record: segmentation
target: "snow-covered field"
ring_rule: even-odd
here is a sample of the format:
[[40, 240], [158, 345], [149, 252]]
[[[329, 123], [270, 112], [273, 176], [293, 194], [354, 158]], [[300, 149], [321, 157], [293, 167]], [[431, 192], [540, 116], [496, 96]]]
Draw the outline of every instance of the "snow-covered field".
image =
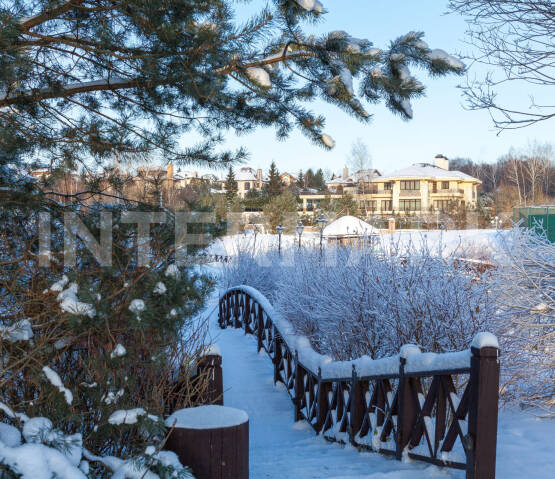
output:
[[[222, 354], [224, 381], [224, 405], [245, 410], [250, 417], [250, 474], [252, 479], [396, 479], [463, 478], [465, 472], [440, 468], [416, 461], [402, 462], [371, 452], [359, 452], [353, 447], [330, 443], [316, 436], [308, 424], [293, 422], [293, 409], [288, 395], [281, 385], [273, 386], [272, 365], [265, 353], [257, 354], [255, 337], [245, 336], [242, 330], [227, 329], [222, 331], [217, 324], [217, 296], [214, 296], [207, 309], [211, 314], [211, 333]], [[539, 478], [553, 477], [555, 469], [555, 421], [536, 418], [531, 414], [510, 410], [501, 410], [498, 435], [497, 477], [504, 479]]]
[[[507, 232], [490, 229], [472, 229], [470, 230], [462, 230], [398, 231], [392, 234], [383, 234], [378, 236], [378, 242], [386, 246], [392, 243], [398, 245], [402, 248], [406, 248], [411, 244], [417, 247], [426, 245], [434, 251], [441, 247], [446, 255], [459, 248], [461, 253], [477, 256], [494, 257], [499, 250], [498, 245], [501, 236]], [[246, 250], [250, 249], [256, 253], [264, 252], [278, 247], [278, 234], [255, 234], [250, 233], [246, 235], [241, 234], [222, 237], [216, 240], [205, 249], [208, 254], [232, 256], [239, 250]], [[319, 233], [307, 232], [301, 236], [301, 242], [303, 246], [319, 246]], [[298, 236], [284, 234], [281, 239], [283, 248], [298, 244]]]

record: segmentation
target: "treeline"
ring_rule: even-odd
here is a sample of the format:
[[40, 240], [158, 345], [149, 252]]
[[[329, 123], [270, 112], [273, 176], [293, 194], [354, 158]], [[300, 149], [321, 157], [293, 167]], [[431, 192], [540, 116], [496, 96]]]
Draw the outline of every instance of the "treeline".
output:
[[495, 163], [477, 163], [467, 158], [456, 158], [451, 160], [450, 169], [461, 171], [481, 180], [481, 206], [492, 206], [498, 211], [510, 211], [514, 205], [531, 205], [552, 204], [555, 200], [555, 158], [553, 144], [533, 142], [525, 148], [518, 150], [511, 148], [508, 153], [502, 156]]

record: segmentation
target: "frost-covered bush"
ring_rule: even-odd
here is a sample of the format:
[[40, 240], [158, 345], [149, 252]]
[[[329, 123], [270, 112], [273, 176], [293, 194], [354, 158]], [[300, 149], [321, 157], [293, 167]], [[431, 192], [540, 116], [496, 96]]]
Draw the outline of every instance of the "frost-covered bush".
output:
[[295, 325], [296, 329], [310, 339], [315, 349], [339, 359], [352, 359], [365, 354], [377, 358], [397, 353], [403, 344], [414, 343], [421, 345], [424, 350], [439, 352], [466, 349], [477, 331], [486, 329], [495, 312], [494, 293], [488, 289], [488, 273], [483, 273], [479, 278], [473, 268], [460, 262], [459, 258], [465, 256], [464, 251], [456, 250], [444, 255], [440, 245], [438, 251], [430, 251], [424, 240], [424, 245], [409, 244], [403, 247], [396, 243], [375, 244], [373, 248], [341, 247], [327, 247], [322, 256], [317, 248], [289, 248], [280, 259], [276, 252], [261, 253], [254, 256], [247, 251], [239, 252], [235, 260], [225, 269], [224, 280], [227, 286], [247, 284], [257, 288], [268, 297], [276, 309]]
[[[78, 208], [70, 204], [63, 209], [50, 204], [52, 250], [49, 267], [38, 267], [36, 211], [12, 208], [0, 219], [5, 228], [0, 233], [0, 353], [2, 369], [0, 383], [0, 476], [33, 478], [106, 477], [191, 477], [172, 454], [158, 452], [167, 434], [164, 419], [170, 404], [183, 407], [192, 405], [204, 383], [189, 380], [205, 347], [206, 324], [196, 317], [213, 282], [191, 268], [176, 267], [174, 253], [174, 224], [152, 226], [148, 267], [137, 265], [137, 225], [119, 222], [121, 214], [130, 207], [113, 206], [113, 265], [101, 267], [80, 241], [75, 244], [76, 265], [64, 268], [62, 210], [74, 211], [95, 237], [99, 238], [98, 210], [105, 211], [109, 206]], [[43, 424], [33, 437], [25, 433], [30, 425]]]
[[502, 318], [497, 324], [497, 333], [500, 339], [502, 355], [503, 396], [509, 399], [516, 399], [522, 403], [543, 407], [550, 415], [555, 415], [555, 244], [550, 242], [543, 236], [526, 229], [515, 228], [502, 242], [504, 254], [498, 273], [491, 287], [497, 290], [500, 295], [499, 308]]

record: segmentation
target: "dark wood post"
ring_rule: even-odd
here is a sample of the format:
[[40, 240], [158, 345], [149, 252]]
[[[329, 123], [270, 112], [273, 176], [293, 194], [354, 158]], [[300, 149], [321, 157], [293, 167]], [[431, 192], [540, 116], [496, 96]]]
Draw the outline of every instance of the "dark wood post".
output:
[[[196, 479], [249, 479], [249, 425], [248, 416], [244, 412], [220, 406], [205, 406], [194, 408], [177, 411], [166, 420], [166, 427], [172, 428], [164, 448], [175, 452], [183, 465], [190, 466]], [[199, 427], [198, 416], [205, 418], [207, 424]], [[212, 408], [222, 408], [224, 415]], [[217, 417], [224, 418], [217, 421], [210, 417]]]
[[234, 327], [236, 328], [240, 328], [241, 326], [239, 316], [239, 291], [235, 291], [234, 294], [234, 305], [233, 309], [234, 319]]
[[263, 344], [264, 326], [263, 309], [261, 305], [258, 305], [258, 310], [257, 308], [258, 313], [257, 322], [258, 320], [257, 334], [258, 348], [257, 350], [259, 353], [262, 348]]
[[197, 402], [201, 404], [210, 404], [223, 405], [223, 385], [222, 362], [222, 357], [218, 354], [210, 354], [201, 358], [198, 364], [198, 373], [199, 377], [205, 377], [207, 381], [207, 386], [198, 399]]
[[411, 392], [410, 378], [405, 377], [405, 369], [406, 359], [402, 357], [400, 359], [399, 379], [398, 392], [398, 412], [396, 446], [396, 459], [401, 460], [404, 448], [408, 444], [411, 432], [414, 426], [416, 415], [416, 410], [413, 398]]
[[229, 292], [227, 293], [226, 294], [226, 305], [225, 320], [226, 328], [229, 324], [229, 323], [231, 316], [231, 296]]
[[468, 425], [468, 441], [470, 449], [467, 453], [467, 466], [466, 479], [495, 479], [495, 473], [499, 387], [499, 350], [495, 347], [484, 347], [480, 349], [472, 347], [470, 382], [470, 401]]
[[295, 351], [294, 362], [295, 371], [294, 390], [294, 421], [296, 422], [302, 420], [301, 407], [301, 402], [304, 395], [304, 388], [303, 377], [299, 363], [298, 358], [298, 351]]
[[251, 301], [250, 296], [246, 293], [244, 293], [244, 308], [243, 317], [244, 329], [245, 335], [249, 333], [250, 333], [250, 328], [249, 326], [251, 310]]
[[364, 401], [361, 381], [358, 378], [354, 364], [353, 363], [352, 372], [352, 380], [350, 402], [350, 420], [349, 435], [351, 443], [355, 445], [355, 438], [361, 427], [363, 419], [364, 409]]
[[315, 426], [318, 433], [323, 433], [328, 410], [327, 382], [325, 384], [322, 380], [321, 368], [318, 368], [318, 385], [316, 403], [316, 410], [317, 420]]
[[273, 361], [274, 365], [274, 385], [280, 380], [280, 366], [282, 354], [281, 353], [281, 339], [276, 333], [275, 327], [274, 329], [274, 348], [275, 348]]
[[224, 327], [223, 322], [223, 304], [224, 298], [221, 298], [218, 303], [219, 310], [218, 311], [218, 322], [221, 329], [225, 328]]

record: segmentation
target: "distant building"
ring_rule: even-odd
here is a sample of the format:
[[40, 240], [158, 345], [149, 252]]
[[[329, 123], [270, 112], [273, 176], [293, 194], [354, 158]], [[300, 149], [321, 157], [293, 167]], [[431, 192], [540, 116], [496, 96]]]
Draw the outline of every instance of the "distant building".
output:
[[361, 193], [365, 192], [365, 188], [368, 190], [373, 179], [381, 176], [381, 173], [375, 169], [368, 169], [360, 170], [350, 175], [346, 166], [343, 170], [343, 176], [329, 181], [326, 184], [329, 191], [336, 194], [348, 193], [351, 194]]
[[288, 172], [284, 172], [280, 174], [280, 179], [282, 184], [286, 186], [290, 186], [291, 184], [295, 184], [297, 180], [297, 176], [289, 173]]
[[340, 198], [343, 193], [350, 193], [357, 202], [362, 212], [369, 215], [416, 214], [431, 212], [445, 212], [455, 207], [476, 207], [477, 189], [481, 181], [460, 171], [449, 170], [449, 160], [442, 155], [437, 155], [434, 160], [434, 164], [418, 163], [383, 176], [376, 170], [365, 170], [350, 176], [345, 168], [343, 177], [329, 181], [327, 185], [331, 195], [301, 195], [303, 211], [309, 213], [318, 208], [319, 203], [327, 197], [333, 199]]
[[380, 233], [378, 230], [369, 224], [353, 216], [343, 216], [328, 224], [323, 230], [322, 235], [330, 242], [335, 242], [341, 244], [356, 244], [360, 239], [373, 237]]
[[247, 167], [241, 167], [235, 174], [235, 179], [237, 183], [238, 187], [238, 195], [240, 198], [244, 198], [250, 190], [256, 190], [260, 191], [267, 182], [267, 180], [263, 177], [261, 169], [254, 170], [253, 168]]

